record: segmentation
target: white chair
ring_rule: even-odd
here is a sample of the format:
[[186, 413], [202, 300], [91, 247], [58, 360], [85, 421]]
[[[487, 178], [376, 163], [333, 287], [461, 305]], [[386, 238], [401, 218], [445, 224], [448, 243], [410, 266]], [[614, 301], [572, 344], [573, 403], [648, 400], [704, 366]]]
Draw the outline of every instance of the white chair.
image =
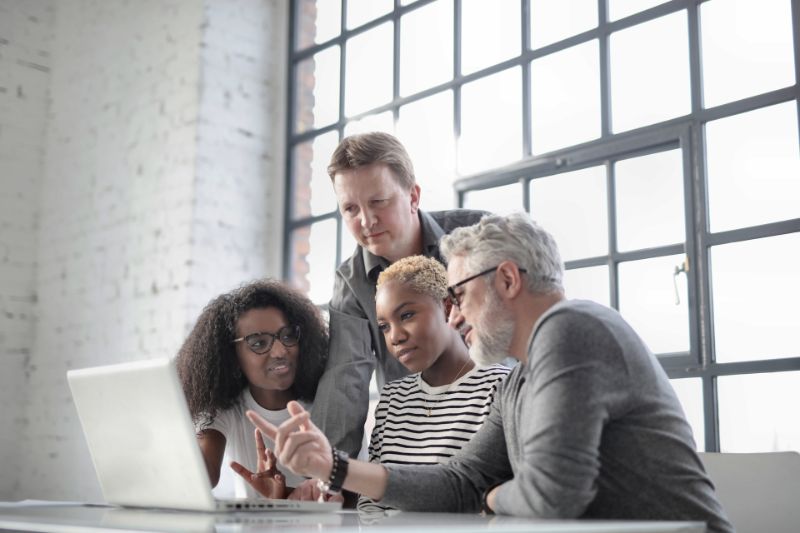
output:
[[717, 495], [738, 533], [798, 533], [800, 529], [800, 454], [793, 452], [773, 452], [769, 453], [699, 453], [707, 472], [716, 487]]

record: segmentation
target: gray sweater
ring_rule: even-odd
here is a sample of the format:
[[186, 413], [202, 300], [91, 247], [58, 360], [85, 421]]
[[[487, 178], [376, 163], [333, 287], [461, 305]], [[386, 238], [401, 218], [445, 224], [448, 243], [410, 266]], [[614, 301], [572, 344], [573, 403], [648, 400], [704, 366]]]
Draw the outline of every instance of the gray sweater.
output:
[[446, 465], [423, 467], [389, 466], [389, 481], [382, 503], [404, 510], [425, 511], [475, 512], [479, 509], [484, 489], [500, 482], [495, 505], [497, 513], [544, 518], [706, 520], [710, 532], [733, 532], [696, 452], [691, 431], [664, 370], [630, 326], [613, 310], [588, 301], [567, 300], [552, 307], [535, 323], [526, 365], [518, 365], [501, 386], [486, 423], [467, 446]]

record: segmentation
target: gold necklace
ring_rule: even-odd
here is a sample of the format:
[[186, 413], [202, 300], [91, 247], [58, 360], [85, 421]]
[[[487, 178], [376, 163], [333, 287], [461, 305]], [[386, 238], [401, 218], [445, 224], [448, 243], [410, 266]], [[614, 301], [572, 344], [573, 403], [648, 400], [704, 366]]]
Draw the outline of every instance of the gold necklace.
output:
[[[467, 365], [471, 360], [468, 356], [465, 362], [456, 374], [454, 378], [445, 390], [436, 396], [442, 396], [449, 392], [452, 387], [459, 378], [461, 373]], [[426, 417], [430, 417], [432, 413], [432, 410], [435, 405], [431, 406], [428, 405], [428, 399], [423, 397], [423, 407], [426, 413]], [[436, 405], [440, 402], [437, 398]], [[420, 373], [420, 379], [422, 379], [422, 375]]]

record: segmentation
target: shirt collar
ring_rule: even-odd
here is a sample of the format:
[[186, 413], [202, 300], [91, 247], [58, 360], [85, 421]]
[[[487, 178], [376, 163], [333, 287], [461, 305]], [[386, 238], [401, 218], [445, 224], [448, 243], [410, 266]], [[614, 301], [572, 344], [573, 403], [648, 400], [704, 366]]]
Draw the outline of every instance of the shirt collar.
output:
[[[445, 233], [439, 224], [434, 220], [432, 216], [420, 209], [418, 213], [422, 235], [422, 254], [426, 256], [434, 258], [441, 261], [438, 245], [440, 239]], [[374, 255], [365, 248], [361, 247], [365, 270], [369, 279], [374, 282], [382, 271], [390, 265], [389, 261], [382, 257]]]

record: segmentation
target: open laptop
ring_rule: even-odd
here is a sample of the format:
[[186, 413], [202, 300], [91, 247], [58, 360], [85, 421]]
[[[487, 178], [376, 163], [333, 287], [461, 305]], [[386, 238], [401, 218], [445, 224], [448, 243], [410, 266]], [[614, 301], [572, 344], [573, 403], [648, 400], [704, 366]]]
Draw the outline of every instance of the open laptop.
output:
[[339, 502], [293, 501], [261, 498], [220, 500], [215, 498], [188, 409], [174, 364], [169, 359], [155, 359], [68, 371], [67, 378], [102, 491], [107, 502], [121, 506], [176, 509], [199, 511], [258, 511], [271, 510], [329, 512], [342, 508]]

